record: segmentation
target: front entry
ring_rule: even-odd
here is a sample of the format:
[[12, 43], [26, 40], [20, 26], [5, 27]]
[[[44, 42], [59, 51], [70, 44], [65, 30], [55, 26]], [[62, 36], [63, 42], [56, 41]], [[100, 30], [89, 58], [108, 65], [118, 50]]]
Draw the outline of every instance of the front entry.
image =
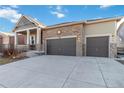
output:
[[30, 38], [30, 48], [31, 50], [35, 50], [36, 48], [35, 44], [36, 38], [35, 40], [35, 35], [31, 35]]
[[100, 37], [87, 37], [86, 42], [87, 45], [86, 50], [86, 55], [89, 56], [102, 57], [108, 57], [109, 55], [108, 56], [109, 52], [108, 53], [109, 49], [109, 36], [102, 36]]
[[76, 38], [64, 38], [60, 39], [53, 39], [47, 40], [47, 54], [50, 55], [62, 55], [71, 56], [75, 56], [76, 54]]

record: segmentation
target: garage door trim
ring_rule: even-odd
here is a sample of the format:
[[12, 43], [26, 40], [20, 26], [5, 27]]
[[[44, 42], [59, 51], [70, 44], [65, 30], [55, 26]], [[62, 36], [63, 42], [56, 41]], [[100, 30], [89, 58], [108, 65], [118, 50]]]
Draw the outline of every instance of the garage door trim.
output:
[[69, 38], [76, 38], [78, 36], [75, 35], [71, 35], [73, 36], [67, 36], [55, 37], [51, 37], [45, 39], [47, 40], [52, 39], [56, 39]]
[[111, 34], [105, 34], [101, 35], [100, 33], [100, 35], [98, 34], [96, 35], [85, 35], [85, 45], [86, 43], [85, 50], [85, 57], [87, 54], [87, 38], [90, 37], [106, 37], [107, 36], [109, 41], [108, 42], [108, 57], [110, 57], [110, 38]]

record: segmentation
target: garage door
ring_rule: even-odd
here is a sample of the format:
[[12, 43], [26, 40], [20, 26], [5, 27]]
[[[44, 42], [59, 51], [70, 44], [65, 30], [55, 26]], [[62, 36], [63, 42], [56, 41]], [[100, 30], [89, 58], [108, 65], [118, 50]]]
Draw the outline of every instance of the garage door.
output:
[[76, 54], [76, 38], [65, 38], [63, 39], [55, 39], [47, 40], [47, 54], [50, 55], [64, 55], [75, 56]]
[[87, 40], [86, 44], [87, 42], [87, 47], [86, 52], [87, 50], [86, 54], [87, 52], [87, 56], [91, 56], [102, 57], [108, 57], [108, 52], [109, 48], [108, 50], [109, 46], [109, 37], [107, 36], [103, 36], [105, 37], [88, 37]]

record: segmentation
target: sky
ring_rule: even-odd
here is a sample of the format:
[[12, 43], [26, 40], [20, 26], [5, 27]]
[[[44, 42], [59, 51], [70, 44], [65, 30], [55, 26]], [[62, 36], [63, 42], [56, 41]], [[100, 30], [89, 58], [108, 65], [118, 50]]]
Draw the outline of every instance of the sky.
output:
[[12, 32], [12, 30], [14, 27], [16, 23], [21, 16], [22, 15], [26, 15], [31, 17], [35, 19], [48, 26], [51, 25], [52, 25], [65, 22], [79, 21], [86, 20], [95, 19], [111, 17], [122, 16], [124, 16], [124, 6], [105, 5], [67, 5], [69, 6], [63, 5], [65, 6], [59, 5], [26, 5], [10, 5], [6, 6], [4, 5], [0, 5], [0, 31], [8, 32]]

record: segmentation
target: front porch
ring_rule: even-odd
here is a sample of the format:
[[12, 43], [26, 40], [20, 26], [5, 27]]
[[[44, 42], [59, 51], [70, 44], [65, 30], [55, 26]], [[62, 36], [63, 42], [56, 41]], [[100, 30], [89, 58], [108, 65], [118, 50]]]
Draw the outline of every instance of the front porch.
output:
[[40, 39], [42, 39], [41, 35], [42, 37], [41, 28], [36, 27], [34, 28], [26, 29], [18, 31], [15, 32], [15, 47], [16, 49], [25, 51], [34, 50], [40, 51], [41, 49], [42, 44], [42, 40]]

